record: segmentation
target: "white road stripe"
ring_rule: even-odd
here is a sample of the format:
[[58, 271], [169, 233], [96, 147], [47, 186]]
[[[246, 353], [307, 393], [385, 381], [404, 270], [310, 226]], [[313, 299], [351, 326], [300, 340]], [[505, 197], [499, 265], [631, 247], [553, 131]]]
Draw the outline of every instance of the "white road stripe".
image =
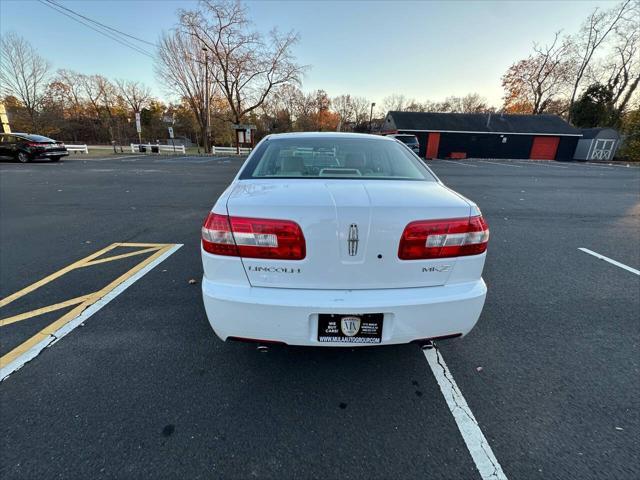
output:
[[20, 368], [29, 361], [36, 357], [42, 350], [54, 344], [69, 333], [110, 302], [134, 283], [184, 245], [182, 244], [176, 244], [160, 256], [120, 284], [103, 297], [81, 312], [78, 316], [71, 320], [59, 329], [52, 335], [39, 343], [8, 364], [0, 367], [0, 381], [3, 381], [8, 376]]
[[609, 258], [598, 253], [582, 247], [578, 248], [578, 250], [591, 255], [595, 257], [608, 262], [623, 269], [640, 276], [640, 270], [635, 269], [626, 265]]
[[491, 164], [508, 167], [521, 168], [523, 167], [519, 165], [512, 165], [504, 163], [502, 163], [487, 161], [479, 160], [478, 162], [482, 163]]
[[629, 169], [638, 168], [637, 166], [633, 166], [630, 164], [621, 165], [617, 164], [603, 164], [591, 162], [585, 162], [586, 165], [598, 166], [602, 168], [625, 168]]
[[586, 166], [597, 168], [612, 169], [613, 167], [611, 166], [595, 164], [590, 163], [586, 162], [581, 163], [583, 164], [581, 165]]
[[65, 157], [61, 160], [64, 161], [106, 161], [110, 161], [110, 160], [114, 161], [132, 158], [138, 157], [142, 157], [142, 155], [125, 155], [113, 154], [109, 157], [81, 157], [80, 155], [76, 155], [69, 157]]
[[477, 168], [477, 165], [474, 165], [457, 161], [445, 160], [440, 160], [443, 162], [451, 163], [460, 165], [464, 165], [472, 167]]
[[422, 350], [434, 375], [466, 445], [483, 480], [506, 480], [507, 478], [492, 451], [465, 399], [452, 376], [440, 352], [435, 348]]
[[519, 162], [513, 162], [518, 164], [527, 165], [533, 165], [551, 168], [558, 168], [567, 169], [570, 167], [565, 166], [550, 164], [544, 161], [523, 161]]

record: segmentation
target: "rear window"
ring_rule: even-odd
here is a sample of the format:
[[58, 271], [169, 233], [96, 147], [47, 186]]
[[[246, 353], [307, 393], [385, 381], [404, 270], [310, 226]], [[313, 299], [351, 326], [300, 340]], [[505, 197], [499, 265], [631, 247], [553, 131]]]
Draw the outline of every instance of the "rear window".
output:
[[397, 143], [387, 139], [343, 137], [297, 137], [268, 139], [261, 143], [240, 175], [240, 179], [261, 178], [323, 178], [368, 179], [435, 180], [426, 167], [408, 149]]
[[52, 139], [44, 136], [39, 135], [35, 135], [29, 134], [31, 135], [25, 135], [24, 138], [29, 141], [36, 142], [45, 143], [50, 142], [54, 142], [56, 141]]

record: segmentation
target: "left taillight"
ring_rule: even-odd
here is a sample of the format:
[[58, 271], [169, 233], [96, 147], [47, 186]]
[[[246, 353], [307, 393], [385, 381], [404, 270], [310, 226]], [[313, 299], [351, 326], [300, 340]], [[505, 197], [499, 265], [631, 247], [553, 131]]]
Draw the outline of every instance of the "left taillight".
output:
[[398, 257], [402, 260], [431, 259], [456, 257], [480, 254], [486, 251], [489, 237], [489, 227], [482, 216], [474, 216], [467, 218], [415, 221], [406, 226], [401, 238], [398, 253]]
[[288, 260], [300, 260], [306, 257], [306, 244], [301, 228], [297, 223], [287, 220], [265, 219], [242, 217], [237, 217], [210, 213], [203, 224], [202, 231], [202, 241], [203, 249], [212, 254], [250, 258], [258, 258]]

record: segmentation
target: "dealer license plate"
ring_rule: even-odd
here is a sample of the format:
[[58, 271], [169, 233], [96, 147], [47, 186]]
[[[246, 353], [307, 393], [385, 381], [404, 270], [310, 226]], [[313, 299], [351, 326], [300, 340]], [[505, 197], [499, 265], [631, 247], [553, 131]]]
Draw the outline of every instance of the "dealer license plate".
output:
[[381, 313], [370, 313], [366, 314], [319, 314], [318, 331], [318, 342], [347, 343], [375, 344], [381, 342], [384, 315]]

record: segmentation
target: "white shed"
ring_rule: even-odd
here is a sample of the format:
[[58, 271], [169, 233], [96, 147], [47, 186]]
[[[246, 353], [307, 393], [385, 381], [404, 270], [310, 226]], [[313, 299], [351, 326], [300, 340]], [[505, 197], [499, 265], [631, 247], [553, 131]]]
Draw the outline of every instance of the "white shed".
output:
[[620, 143], [620, 135], [616, 130], [609, 128], [592, 128], [581, 130], [583, 135], [579, 141], [573, 158], [576, 160], [612, 160], [615, 156], [616, 151]]

